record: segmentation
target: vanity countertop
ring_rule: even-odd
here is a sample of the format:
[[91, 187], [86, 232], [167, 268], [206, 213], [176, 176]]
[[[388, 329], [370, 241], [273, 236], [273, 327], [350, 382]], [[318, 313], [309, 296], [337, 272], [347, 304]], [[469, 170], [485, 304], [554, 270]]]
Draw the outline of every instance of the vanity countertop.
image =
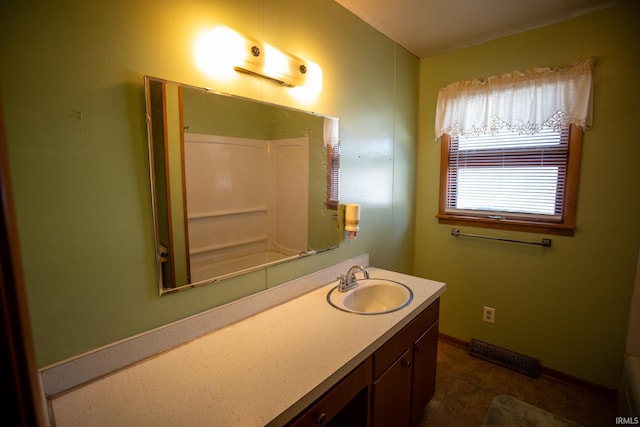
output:
[[336, 283], [330, 283], [292, 300], [220, 329], [52, 399], [50, 405], [57, 426], [127, 426], [131, 425], [248, 426], [281, 425], [301, 411], [364, 360], [445, 291], [444, 283], [369, 267], [370, 277], [392, 279], [406, 284], [414, 291], [413, 301], [401, 310], [381, 315], [359, 315], [338, 310], [327, 304], [326, 295]]

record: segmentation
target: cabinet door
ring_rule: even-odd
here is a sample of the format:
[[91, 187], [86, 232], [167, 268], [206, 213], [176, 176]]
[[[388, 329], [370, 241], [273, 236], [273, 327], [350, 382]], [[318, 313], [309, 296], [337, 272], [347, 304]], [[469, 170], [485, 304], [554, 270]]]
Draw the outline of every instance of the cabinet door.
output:
[[411, 351], [407, 350], [374, 382], [373, 393], [373, 427], [401, 426], [408, 426], [410, 420], [412, 361], [411, 356]]
[[435, 391], [437, 347], [438, 339], [438, 322], [436, 322], [416, 340], [413, 347], [413, 381], [412, 404], [411, 416], [413, 425], [417, 424], [421, 418], [424, 409], [433, 396]]

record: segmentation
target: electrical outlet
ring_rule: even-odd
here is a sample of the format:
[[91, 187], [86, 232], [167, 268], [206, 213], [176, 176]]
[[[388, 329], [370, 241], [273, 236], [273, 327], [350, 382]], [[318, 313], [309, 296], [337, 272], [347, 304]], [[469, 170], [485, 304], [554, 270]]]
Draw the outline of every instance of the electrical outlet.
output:
[[483, 321], [490, 323], [494, 323], [495, 321], [495, 308], [486, 306], [484, 306], [483, 311]]

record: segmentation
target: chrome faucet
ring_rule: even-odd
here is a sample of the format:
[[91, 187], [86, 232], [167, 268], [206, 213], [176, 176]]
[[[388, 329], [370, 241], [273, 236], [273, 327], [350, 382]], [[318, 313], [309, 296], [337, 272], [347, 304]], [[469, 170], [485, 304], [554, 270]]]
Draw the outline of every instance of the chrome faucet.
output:
[[337, 289], [341, 292], [345, 292], [354, 288], [358, 286], [358, 284], [356, 276], [356, 272], [361, 271], [364, 275], [364, 279], [369, 279], [369, 274], [368, 270], [364, 267], [359, 265], [355, 265], [348, 270], [346, 275], [342, 275], [339, 277], [340, 281]]

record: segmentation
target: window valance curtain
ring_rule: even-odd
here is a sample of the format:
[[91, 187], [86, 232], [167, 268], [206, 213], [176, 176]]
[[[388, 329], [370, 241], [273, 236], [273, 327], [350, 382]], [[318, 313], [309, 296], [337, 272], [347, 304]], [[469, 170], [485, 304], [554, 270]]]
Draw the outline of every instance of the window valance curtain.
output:
[[324, 146], [331, 146], [335, 145], [339, 143], [339, 119], [331, 117], [324, 117], [323, 128]]
[[534, 134], [544, 128], [555, 128], [572, 124], [588, 129], [591, 125], [592, 71], [596, 61], [595, 58], [588, 58], [566, 68], [536, 68], [490, 77], [482, 81], [476, 79], [452, 83], [441, 89], [438, 94], [435, 129], [436, 139], [446, 133], [453, 137], [487, 134], [492, 134], [503, 129], [522, 134]]

